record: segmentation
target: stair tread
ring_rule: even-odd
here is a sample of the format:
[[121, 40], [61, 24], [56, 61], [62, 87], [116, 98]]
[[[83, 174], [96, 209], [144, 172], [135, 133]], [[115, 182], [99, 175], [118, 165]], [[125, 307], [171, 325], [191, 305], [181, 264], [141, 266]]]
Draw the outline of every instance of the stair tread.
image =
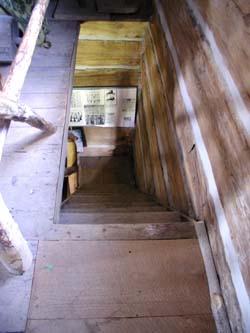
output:
[[127, 223], [113, 224], [109, 223], [89, 224], [57, 224], [57, 225], [52, 232], [50, 239], [55, 240], [145, 240], [160, 239], [158, 240], [167, 239], [192, 239], [197, 238], [194, 223], [187, 221], [183, 222], [145, 223]]
[[80, 200], [94, 200], [98, 201], [105, 200], [113, 200], [117, 201], [122, 200], [127, 200], [132, 201], [137, 200], [154, 201], [152, 197], [141, 194], [136, 194], [130, 195], [132, 194], [127, 195], [121, 194], [103, 195], [82, 195], [76, 194], [71, 197]]
[[181, 222], [181, 218], [179, 213], [177, 212], [163, 211], [165, 212], [126, 212], [120, 213], [116, 212], [108, 213], [103, 212], [99, 213], [72, 213], [62, 212], [60, 218], [60, 223], [65, 224], [84, 224], [115, 223], [129, 223], [127, 224], [134, 223], [160, 223], [158, 222], [166, 223], [170, 221], [173, 222]]
[[74, 213], [85, 213], [110, 212], [138, 212], [145, 211], [149, 212], [166, 211], [166, 208], [165, 208], [161, 206], [135, 206], [111, 207], [96, 207], [96, 205], [88, 207], [89, 206], [83, 207], [71, 206], [67, 206], [62, 209], [62, 212]]
[[112, 193], [125, 190], [135, 190], [137, 191], [136, 187], [132, 186], [134, 185], [122, 184], [85, 184], [87, 185], [82, 185], [82, 186], [79, 190], [78, 188], [78, 192], [88, 192], [95, 193], [93, 192], [108, 193]]
[[145, 206], [149, 206], [153, 207], [157, 206], [164, 207], [162, 206], [161, 206], [155, 202], [151, 201], [136, 201], [132, 202], [126, 201], [120, 202], [119, 200], [118, 202], [114, 201], [98, 202], [100, 203], [92, 202], [84, 202], [76, 200], [71, 200], [64, 204], [63, 207], [74, 207], [78, 208], [83, 207], [128, 207], [137, 207], [139, 206], [143, 208]]
[[[29, 315], [29, 319], [42, 319], [67, 318], [73, 320], [91, 318], [117, 318], [131, 318], [152, 316], [156, 317], [169, 316], [187, 316], [211, 313], [209, 295], [204, 268], [197, 239], [181, 240], [120, 241], [40, 241], [33, 284]], [[52, 270], [43, 269], [51, 262]]]

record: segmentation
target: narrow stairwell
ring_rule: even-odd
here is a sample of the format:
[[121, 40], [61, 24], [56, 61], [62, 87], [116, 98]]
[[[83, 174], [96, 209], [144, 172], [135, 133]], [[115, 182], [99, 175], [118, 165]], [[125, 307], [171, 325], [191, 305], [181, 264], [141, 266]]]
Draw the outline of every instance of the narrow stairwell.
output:
[[180, 222], [181, 218], [179, 213], [175, 211], [168, 211], [162, 206], [156, 203], [154, 199], [150, 196], [139, 192], [135, 187], [124, 184], [107, 184], [103, 185], [97, 185], [89, 187], [84, 186], [73, 195], [62, 207], [60, 223], [67, 224], [87, 224], [96, 223], [100, 224], [115, 223], [151, 223], [155, 221], [159, 223], [174, 222]]
[[100, 225], [99, 234], [92, 233], [91, 240], [76, 239], [55, 241], [40, 241], [32, 292], [27, 332], [80, 333], [135, 333], [216, 332], [211, 312], [209, 296], [205, 271], [193, 224], [184, 220], [177, 211], [168, 211], [149, 196], [139, 192], [134, 186], [123, 184], [94, 184], [82, 186], [63, 206], [61, 212], [61, 223], [68, 226], [78, 225], [90, 231]]

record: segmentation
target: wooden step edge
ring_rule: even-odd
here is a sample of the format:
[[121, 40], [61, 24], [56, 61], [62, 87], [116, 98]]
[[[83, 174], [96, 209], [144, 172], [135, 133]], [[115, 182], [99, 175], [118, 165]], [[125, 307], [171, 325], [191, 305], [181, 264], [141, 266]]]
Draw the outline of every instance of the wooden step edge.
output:
[[119, 213], [146, 212], [164, 212], [166, 211], [164, 207], [159, 206], [143, 206], [113, 207], [81, 207], [83, 208], [67, 206], [62, 208], [61, 212], [64, 213], [116, 213], [121, 212]]
[[205, 268], [207, 278], [210, 297], [211, 307], [216, 327], [218, 332], [231, 332], [228, 316], [226, 308], [222, 294], [221, 288], [215, 266], [211, 247], [210, 245], [205, 223], [204, 221], [196, 221], [189, 217], [185, 216], [189, 221], [193, 221], [201, 252]]
[[122, 212], [123, 213], [117, 212], [110, 212], [104, 213], [106, 212], [90, 213], [71, 213], [63, 212], [62, 210], [61, 214], [64, 215], [72, 214], [76, 216], [87, 217], [91, 217], [94, 215], [98, 218], [112, 217], [117, 218], [139, 217], [143, 217], [148, 218], [148, 217], [161, 218], [168, 218], [168, 217], [172, 218], [176, 218], [181, 220], [181, 217], [178, 211], [169, 211], [165, 210], [167, 211], [161, 211], [157, 212], [151, 211], [129, 212], [126, 213]]
[[[97, 203], [91, 202], [82, 202], [72, 201], [65, 204], [64, 207], [81, 208], [90, 207], [138, 207], [138, 206], [142, 207], [146, 206], [147, 207], [154, 207], [161, 206], [157, 204], [157, 203], [149, 201], [125, 202], [121, 202], [123, 203], [117, 202], [101, 202]], [[166, 211], [168, 210], [166, 209], [165, 209]]]
[[179, 214], [172, 214], [168, 212], [131, 212], [123, 213], [119, 212], [109, 213], [68, 213], [62, 211], [60, 215], [60, 224], [123, 224], [131, 224], [158, 223], [162, 223], [175, 222], [182, 223], [181, 219]]
[[60, 240], [97, 241], [120, 240], [163, 240], [186, 239], [195, 239], [196, 235], [194, 225], [192, 222], [184, 222], [180, 223], [176, 222], [170, 222], [168, 223], [163, 223], [119, 224], [87, 224], [55, 225], [51, 231], [47, 234], [46, 239], [49, 240]]
[[208, 286], [209, 290], [211, 306], [212, 312], [216, 327], [218, 332], [231, 332], [231, 328], [229, 322], [228, 316], [221, 289], [214, 261], [211, 247], [207, 231], [205, 222], [200, 220], [196, 220], [183, 213], [180, 213], [182, 220], [187, 221], [190, 223], [193, 223], [195, 230], [196, 236], [198, 239], [199, 244], [208, 282]]

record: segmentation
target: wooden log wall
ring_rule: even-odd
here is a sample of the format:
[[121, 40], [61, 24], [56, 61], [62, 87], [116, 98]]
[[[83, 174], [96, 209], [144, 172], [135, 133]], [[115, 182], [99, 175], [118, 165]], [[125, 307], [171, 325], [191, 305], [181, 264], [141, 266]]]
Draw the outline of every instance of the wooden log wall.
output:
[[[135, 160], [138, 177], [138, 185], [141, 190], [148, 193], [150, 192], [155, 194], [157, 200], [164, 205], [175, 208], [184, 212], [190, 212], [189, 202], [187, 194], [184, 174], [180, 165], [181, 159], [178, 145], [175, 138], [175, 133], [169, 110], [167, 91], [162, 80], [155, 42], [149, 28], [145, 40], [145, 49], [141, 64], [142, 69], [141, 80], [141, 88], [142, 94], [138, 109], [136, 138], [135, 149]], [[145, 172], [139, 172], [140, 168]], [[142, 187], [140, 183], [144, 184]]]
[[81, 24], [77, 50], [75, 75], [74, 84], [76, 86], [88, 87], [103, 86], [137, 86], [140, 79], [140, 62], [142, 51], [144, 35], [147, 24], [143, 22], [96, 21], [86, 22]]
[[[148, 24], [144, 22], [106, 21], [90, 21], [81, 24], [78, 42], [74, 80], [74, 87], [124, 87], [137, 86], [140, 84], [141, 74], [140, 60], [143, 51], [145, 32]], [[127, 128], [107, 128], [85, 127], [84, 132], [87, 146], [113, 146], [130, 145], [134, 130]]]
[[[208, 229], [215, 262], [220, 279], [223, 295], [226, 304], [231, 326], [233, 332], [250, 332], [250, 253], [249, 249], [250, 221], [250, 198], [249, 183], [250, 179], [249, 128], [250, 83], [248, 67], [250, 58], [249, 28], [250, 6], [247, 1], [155, 0], [156, 12], [147, 34], [142, 74], [142, 101], [143, 107], [139, 108], [136, 131], [135, 152], [138, 185], [148, 191], [146, 184], [151, 183], [159, 200], [196, 218], [205, 220]], [[147, 178], [146, 167], [151, 169], [152, 177]], [[149, 159], [142, 154], [146, 149], [149, 153]], [[164, 184], [164, 188], [159, 192], [159, 184]], [[146, 126], [141, 123], [144, 117]]]

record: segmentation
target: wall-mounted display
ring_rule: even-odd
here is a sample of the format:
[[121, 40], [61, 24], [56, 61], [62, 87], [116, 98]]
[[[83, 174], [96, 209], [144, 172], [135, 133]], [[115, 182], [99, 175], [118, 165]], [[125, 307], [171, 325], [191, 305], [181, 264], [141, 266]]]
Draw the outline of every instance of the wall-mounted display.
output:
[[137, 88], [95, 88], [91, 89], [79, 88], [73, 88], [70, 117], [70, 126], [91, 126], [114, 127], [134, 127], [135, 122], [136, 104]]

